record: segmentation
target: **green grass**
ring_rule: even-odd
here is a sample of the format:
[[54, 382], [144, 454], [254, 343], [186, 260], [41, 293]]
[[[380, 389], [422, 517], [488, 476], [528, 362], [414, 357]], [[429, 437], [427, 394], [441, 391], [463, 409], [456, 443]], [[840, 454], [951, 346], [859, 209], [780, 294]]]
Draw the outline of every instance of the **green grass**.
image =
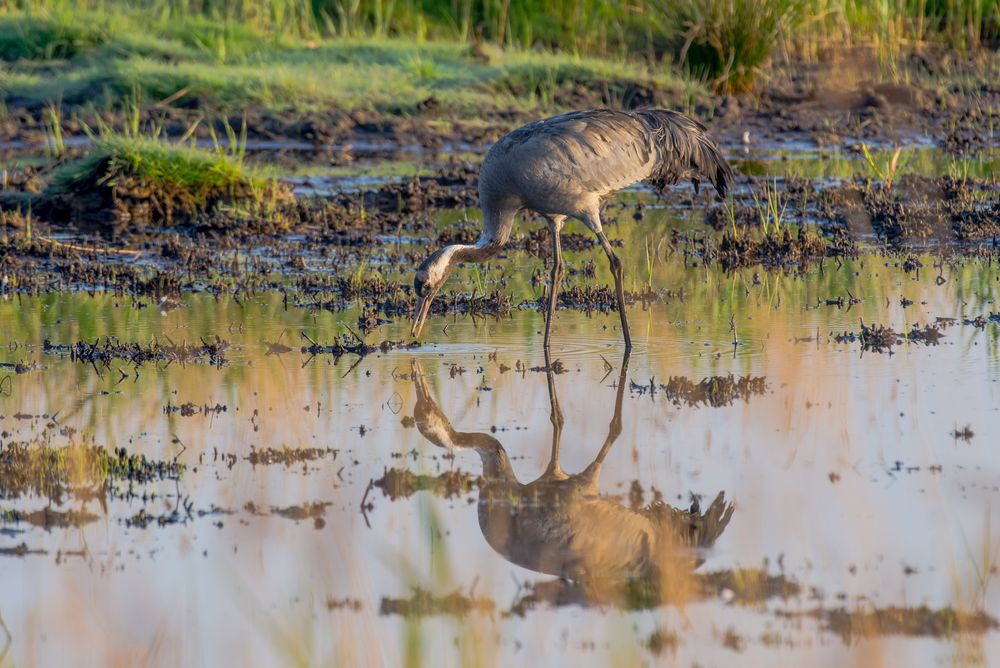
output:
[[133, 124], [124, 130], [113, 130], [104, 126], [99, 134], [92, 134], [93, 146], [85, 157], [61, 166], [55, 173], [46, 194], [50, 196], [92, 192], [95, 188], [119, 189], [127, 193], [140, 193], [154, 200], [170, 220], [175, 209], [190, 214], [210, 209], [221, 204], [268, 205], [291, 196], [286, 188], [267, 176], [245, 164], [246, 128], [239, 134], [230, 129], [226, 143], [218, 139], [215, 150], [200, 149], [189, 143], [172, 143], [161, 137], [157, 129], [140, 129], [137, 110]]
[[55, 11], [38, 14], [30, 13], [0, 16], [0, 60], [35, 59], [40, 60], [70, 58], [104, 44], [108, 41], [110, 33], [110, 23], [108, 15], [96, 14], [90, 15], [87, 21], [80, 21], [80, 13], [69, 11]]
[[[470, 115], [502, 108], [522, 110], [553, 107], [557, 93], [583, 83], [598, 85], [615, 101], [637, 83], [662, 90], [699, 90], [698, 85], [685, 82], [669, 68], [653, 68], [641, 62], [580, 57], [565, 53], [486, 49], [486, 58], [471, 53], [467, 45], [457, 42], [416, 42], [397, 39], [337, 39], [314, 44], [293, 39], [252, 41], [249, 31], [223, 48], [191, 35], [173, 40], [153, 30], [153, 48], [131, 49], [119, 36], [87, 56], [81, 54], [71, 65], [42, 72], [31, 66], [12, 67], [2, 85], [11, 102], [37, 107], [58, 99], [65, 107], [88, 106], [105, 111], [136, 90], [147, 103], [170, 99], [179, 105], [191, 105], [228, 113], [239, 113], [250, 107], [274, 111], [352, 110], [364, 107], [397, 114], [415, 113], [421, 103], [433, 97], [444, 107]], [[203, 49], [185, 46], [181, 38], [205, 45]]]
[[[624, 104], [632, 84], [698, 87], [707, 84], [724, 91], [747, 91], [775, 53], [800, 58], [857, 44], [876, 45], [888, 72], [898, 76], [898, 55], [920, 44], [938, 44], [963, 58], [1000, 40], [1000, 0], [775, 0], [624, 0], [612, 4], [588, 0], [420, 0], [260, 0], [134, 0], [0, 0], [0, 60], [6, 64], [0, 88], [17, 103], [40, 105], [50, 101], [110, 103], [136, 87], [155, 102], [183, 91], [182, 102], [238, 110], [243, 105], [352, 109], [362, 106], [408, 114], [430, 96], [462, 113], [507, 106], [530, 108], [553, 106], [559, 92], [586, 81], [609, 88], [607, 104]], [[696, 83], [681, 84], [677, 67]]]
[[904, 154], [901, 148], [897, 148], [888, 159], [877, 160], [870, 150], [867, 144], [862, 143], [863, 154], [869, 170], [869, 180], [873, 177], [881, 181], [886, 190], [891, 190], [894, 181], [898, 173], [904, 168], [909, 159], [909, 153]]
[[769, 58], [773, 49], [788, 35], [795, 35], [800, 29], [806, 3], [800, 0], [653, 0], [653, 6], [662, 20], [665, 34], [671, 34], [679, 59], [694, 75], [710, 81], [716, 89], [740, 92], [750, 90], [759, 69]]

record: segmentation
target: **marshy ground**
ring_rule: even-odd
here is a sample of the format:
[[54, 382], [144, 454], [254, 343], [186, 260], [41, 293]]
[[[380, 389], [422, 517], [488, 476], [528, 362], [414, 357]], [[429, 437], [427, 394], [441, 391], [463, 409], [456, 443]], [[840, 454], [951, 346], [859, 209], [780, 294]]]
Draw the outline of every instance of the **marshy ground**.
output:
[[[379, 41], [258, 46], [253, 33], [231, 42], [222, 61], [164, 32], [143, 52], [110, 27], [64, 53], [15, 52], [0, 20], [8, 112], [0, 133], [0, 592], [0, 665], [62, 662], [339, 664], [674, 663], [681, 665], [985, 665], [1000, 652], [995, 574], [1000, 554], [992, 507], [997, 497], [1000, 379], [999, 210], [990, 62], [905, 61], [919, 76], [840, 82], [842, 96], [816, 86], [827, 78], [810, 65], [781, 74], [753, 98], [721, 97], [685, 80], [556, 56]], [[506, 129], [551, 110], [608, 103], [685, 105], [709, 123], [740, 175], [734, 197], [722, 203], [686, 184], [664, 195], [632, 187], [605, 206], [608, 233], [624, 261], [634, 349], [625, 367], [606, 263], [584, 228], [569, 224], [563, 238], [568, 264], [550, 358], [540, 349], [548, 244], [543, 222], [526, 217], [502, 257], [484, 267], [457, 271], [419, 342], [408, 340], [413, 268], [435, 244], [477, 237], [476, 167], [486, 146]], [[609, 528], [592, 518], [598, 496], [602, 508], [669, 535], [624, 565], [595, 557], [628, 543], [626, 522]], [[572, 541], [527, 541], [529, 523], [576, 527]], [[413, 86], [380, 100], [379, 78], [404, 67]], [[257, 85], [223, 87], [215, 66], [236, 68]], [[322, 96], [320, 84], [360, 62], [367, 67]], [[48, 105], [54, 80], [65, 90], [58, 110]], [[88, 106], [99, 92], [129, 103]], [[863, 52], [840, 67], [869, 71]], [[311, 101], [293, 114], [282, 96]]]

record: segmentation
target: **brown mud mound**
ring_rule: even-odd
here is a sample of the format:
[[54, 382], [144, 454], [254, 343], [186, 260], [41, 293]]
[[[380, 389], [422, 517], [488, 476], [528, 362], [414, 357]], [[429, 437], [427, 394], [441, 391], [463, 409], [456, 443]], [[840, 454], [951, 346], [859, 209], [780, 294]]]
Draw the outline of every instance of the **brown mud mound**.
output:
[[474, 207], [478, 205], [478, 166], [460, 162], [452, 161], [444, 165], [432, 175], [415, 177], [397, 182], [389, 183], [373, 191], [365, 191], [362, 198], [367, 208], [387, 212], [393, 212], [402, 214], [417, 213], [436, 208]]
[[[897, 65], [913, 75], [890, 82], [879, 77], [884, 70], [875, 49], [867, 47], [831, 49], [812, 63], [792, 62], [775, 66], [770, 84], [761, 89], [753, 107], [740, 120], [740, 125], [754, 135], [781, 140], [791, 137], [811, 139], [820, 145], [834, 145], [844, 143], [844, 137], [894, 139], [922, 134], [943, 138], [956, 123], [951, 122], [961, 107], [958, 95], [932, 83], [927, 76], [927, 58], [916, 51]], [[729, 118], [722, 118], [721, 126], [730, 126]]]
[[956, 238], [961, 241], [991, 241], [995, 244], [1000, 235], [1000, 201], [995, 201], [987, 206], [980, 208], [973, 208], [957, 212], [952, 218], [952, 229]]

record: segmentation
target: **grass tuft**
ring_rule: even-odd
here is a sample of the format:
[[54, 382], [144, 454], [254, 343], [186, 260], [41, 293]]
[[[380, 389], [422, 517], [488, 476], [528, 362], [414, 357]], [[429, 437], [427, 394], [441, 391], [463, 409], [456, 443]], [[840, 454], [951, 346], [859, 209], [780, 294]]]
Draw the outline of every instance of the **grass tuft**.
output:
[[20, 15], [0, 15], [0, 60], [11, 61], [22, 59], [62, 59], [71, 58], [86, 50], [105, 44], [111, 38], [107, 16], [94, 14], [86, 21], [79, 20], [81, 14], [67, 11]]
[[292, 195], [286, 186], [253, 170], [244, 163], [246, 136], [245, 124], [238, 134], [230, 128], [227, 142], [216, 141], [216, 150], [200, 149], [189, 143], [169, 143], [154, 129], [141, 129], [137, 121], [125, 130], [112, 130], [103, 126], [99, 133], [91, 133], [93, 147], [84, 158], [64, 165], [57, 170], [46, 193], [49, 198], [69, 197], [96, 208], [126, 209], [127, 219], [140, 217], [153, 223], [171, 224], [179, 213], [189, 217], [225, 206], [250, 209], [269, 208], [280, 202], [291, 201]]
[[759, 69], [769, 58], [784, 36], [798, 31], [806, 2], [801, 0], [653, 0], [665, 27], [665, 32], [674, 33], [671, 39], [678, 50], [678, 60], [693, 74], [709, 82], [719, 91], [744, 92], [750, 89]]

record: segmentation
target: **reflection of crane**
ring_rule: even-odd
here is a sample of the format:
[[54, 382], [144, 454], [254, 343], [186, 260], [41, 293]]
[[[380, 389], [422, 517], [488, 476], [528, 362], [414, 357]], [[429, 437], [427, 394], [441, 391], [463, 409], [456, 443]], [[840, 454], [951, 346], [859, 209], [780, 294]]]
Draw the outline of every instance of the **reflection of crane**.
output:
[[725, 195], [735, 176], [703, 125], [677, 112], [657, 109], [630, 112], [599, 110], [569, 113], [530, 123], [501, 138], [487, 153], [479, 173], [479, 194], [483, 215], [483, 231], [477, 244], [449, 244], [430, 255], [417, 269], [413, 287], [418, 298], [411, 335], [418, 336], [434, 299], [455, 265], [467, 262], [483, 262], [496, 255], [509, 239], [517, 212], [532, 209], [548, 219], [553, 253], [546, 317], [544, 344], [548, 348], [551, 322], [563, 273], [560, 232], [567, 217], [578, 219], [596, 234], [608, 257], [615, 282], [618, 307], [626, 348], [632, 348], [625, 310], [622, 266], [603, 231], [599, 207], [603, 197], [641, 180], [660, 188], [690, 177], [697, 187], [699, 177], [710, 180], [720, 195]]
[[423, 436], [440, 447], [475, 449], [483, 462], [483, 478], [478, 505], [481, 530], [491, 546], [508, 560], [525, 568], [590, 585], [661, 575], [664, 567], [692, 563], [685, 548], [710, 547], [729, 523], [734, 507], [719, 494], [704, 514], [695, 507], [685, 512], [658, 501], [642, 511], [628, 508], [618, 500], [600, 495], [598, 482], [603, 462], [622, 429], [622, 407], [627, 356], [618, 381], [615, 409], [606, 439], [592, 463], [578, 474], [567, 475], [558, 464], [563, 419], [551, 371], [548, 376], [553, 431], [551, 459], [545, 471], [537, 480], [524, 485], [516, 479], [504, 447], [490, 434], [457, 432], [435, 403], [419, 366], [415, 364], [413, 377], [417, 398], [414, 414], [417, 427]]

